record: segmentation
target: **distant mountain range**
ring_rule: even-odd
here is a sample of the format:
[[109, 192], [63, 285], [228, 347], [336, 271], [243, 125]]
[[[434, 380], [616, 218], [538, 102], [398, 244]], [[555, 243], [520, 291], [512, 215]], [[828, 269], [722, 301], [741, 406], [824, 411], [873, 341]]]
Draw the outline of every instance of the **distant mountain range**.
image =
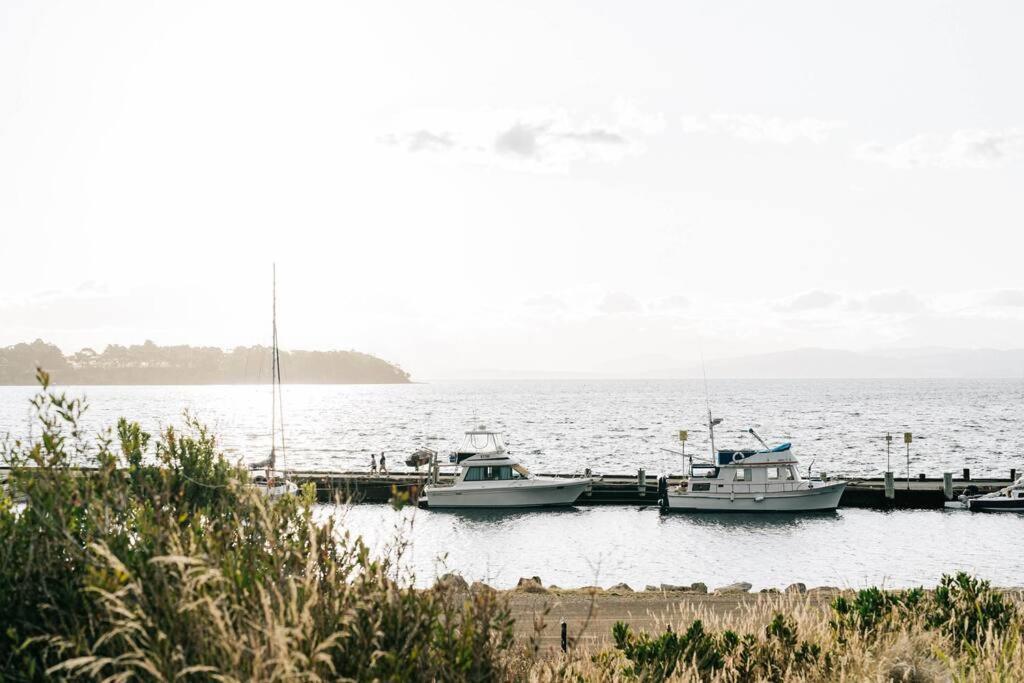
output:
[[[707, 361], [707, 374], [716, 378], [998, 378], [1024, 378], [1024, 349], [1004, 350], [984, 349], [966, 350], [942, 348], [926, 348], [859, 352], [813, 348]], [[701, 377], [701, 367], [695, 364], [681, 375], [692, 377]]]
[[[893, 378], [1024, 378], [1024, 349], [1005, 350], [983, 349], [968, 350], [944, 348], [892, 349], [861, 352], [816, 348], [805, 348], [795, 350], [708, 360], [705, 368], [709, 379], [762, 379]], [[572, 379], [587, 380], [610, 379], [700, 379], [705, 371], [699, 363], [682, 366], [673, 364], [672, 359], [664, 355], [635, 355], [612, 360], [590, 371], [505, 371], [495, 368], [469, 370], [453, 373], [452, 377], [471, 379]]]
[[[67, 357], [57, 346], [38, 340], [0, 348], [0, 385], [17, 385], [34, 384], [36, 368], [40, 367], [50, 373], [53, 381], [62, 384], [158, 385], [189, 384], [251, 384], [270, 383], [271, 348], [261, 346], [239, 347], [229, 351], [214, 347], [159, 346], [150, 341], [132, 346], [109, 345], [101, 352], [86, 348]], [[332, 384], [409, 383], [410, 375], [398, 366], [371, 355], [354, 351], [287, 351], [281, 350], [282, 379], [284, 383]]]

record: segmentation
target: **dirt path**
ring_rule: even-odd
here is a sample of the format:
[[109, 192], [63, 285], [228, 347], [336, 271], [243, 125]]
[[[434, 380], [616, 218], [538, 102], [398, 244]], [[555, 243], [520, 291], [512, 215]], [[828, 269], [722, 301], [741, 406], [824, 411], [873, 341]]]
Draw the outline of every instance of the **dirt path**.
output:
[[580, 591], [562, 591], [537, 594], [509, 590], [507, 594], [516, 622], [516, 636], [524, 641], [537, 633], [543, 650], [560, 646], [560, 622], [565, 619], [569, 636], [581, 646], [600, 646], [610, 642], [612, 627], [616, 621], [624, 621], [637, 630], [661, 633], [669, 623], [676, 629], [687, 627], [695, 617], [710, 622], [727, 616], [732, 622], [753, 611], [786, 604], [826, 608], [833, 594], [790, 595], [741, 593], [717, 595], [647, 591], [621, 594], [598, 593], [593, 595]]

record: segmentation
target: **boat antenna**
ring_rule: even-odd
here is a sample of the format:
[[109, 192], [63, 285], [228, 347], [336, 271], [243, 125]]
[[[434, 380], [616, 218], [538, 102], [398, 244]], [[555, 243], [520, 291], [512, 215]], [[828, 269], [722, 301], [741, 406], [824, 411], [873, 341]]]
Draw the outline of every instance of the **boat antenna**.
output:
[[710, 403], [706, 367], [704, 359], [702, 347], [700, 349], [706, 405], [710, 438], [711, 460], [712, 465], [715, 465], [716, 452], [714, 440], [714, 427], [722, 422], [722, 418], [713, 419], [710, 407]]

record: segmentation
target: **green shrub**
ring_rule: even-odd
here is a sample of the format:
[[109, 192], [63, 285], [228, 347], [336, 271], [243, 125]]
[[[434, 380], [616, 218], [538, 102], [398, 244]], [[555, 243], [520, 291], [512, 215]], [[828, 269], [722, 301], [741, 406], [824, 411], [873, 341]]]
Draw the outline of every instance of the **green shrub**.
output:
[[626, 623], [618, 622], [613, 626], [613, 638], [616, 646], [630, 663], [624, 674], [646, 681], [660, 681], [669, 678], [680, 668], [690, 668], [703, 679], [723, 670], [728, 670], [730, 681], [783, 681], [791, 673], [806, 673], [813, 670], [827, 672], [832, 665], [830, 656], [819, 645], [798, 639], [796, 624], [781, 614], [776, 613], [760, 638], [752, 634], [741, 636], [730, 630], [717, 633], [707, 631], [700, 620], [695, 620], [682, 635], [670, 631], [653, 638], [645, 632], [634, 634]]
[[837, 597], [832, 603], [833, 619], [832, 624], [842, 638], [847, 631], [856, 631], [863, 634], [901, 624], [909, 616], [916, 614], [925, 597], [924, 591], [919, 588], [901, 591], [884, 591], [875, 587], [871, 587], [857, 592], [852, 601], [842, 596]]
[[[196, 419], [187, 416], [183, 430], [168, 429], [155, 438], [127, 419], [91, 443], [85, 440], [78, 423], [85, 404], [48, 390], [48, 377], [40, 372], [43, 390], [34, 402], [42, 432], [36, 440], [4, 442], [1, 455], [12, 467], [8, 488], [0, 490], [0, 612], [5, 618], [0, 642], [0, 680], [47, 680], [52, 677], [242, 681], [349, 678], [356, 680], [487, 680], [502, 676], [504, 655], [511, 645], [511, 618], [502, 598], [486, 594], [470, 597], [443, 590], [419, 591], [389, 558], [373, 558], [361, 541], [337, 529], [333, 518], [314, 519], [312, 491], [271, 501], [249, 485], [247, 473], [229, 464], [216, 449], [216, 441]], [[88, 460], [97, 464], [91, 471], [74, 467]]]
[[926, 618], [926, 624], [931, 628], [939, 630], [948, 636], [957, 648], [983, 645], [991, 635], [1002, 635], [1010, 626], [1016, 615], [1016, 608], [1000, 593], [992, 589], [988, 581], [974, 578], [960, 571], [954, 576], [944, 575], [934, 593]]

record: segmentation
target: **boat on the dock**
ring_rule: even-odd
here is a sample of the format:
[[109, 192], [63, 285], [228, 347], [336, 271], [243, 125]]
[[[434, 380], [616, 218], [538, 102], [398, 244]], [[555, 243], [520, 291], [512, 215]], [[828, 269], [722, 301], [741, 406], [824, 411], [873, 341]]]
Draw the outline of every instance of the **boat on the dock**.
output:
[[949, 509], [960, 509], [978, 512], [1024, 512], [1024, 475], [1014, 481], [1010, 485], [991, 493], [979, 495], [961, 495], [958, 500], [946, 502], [945, 507]]
[[790, 443], [769, 447], [752, 429], [746, 430], [761, 443], [762, 449], [734, 450], [730, 449], [714, 450], [714, 427], [722, 422], [721, 418], [712, 419], [709, 411], [709, 424], [713, 463], [693, 463], [691, 457], [687, 480], [676, 487], [670, 488], [666, 477], [659, 478], [659, 498], [663, 509], [671, 511], [803, 512], [835, 510], [848, 483], [844, 481], [827, 481], [802, 477]]
[[517, 460], [508, 453], [502, 433], [481, 427], [465, 432], [461, 446], [451, 454], [449, 461], [459, 466], [459, 471], [450, 483], [438, 483], [436, 477], [436, 460], [433, 468], [435, 472], [434, 482], [424, 487], [425, 498], [420, 499], [421, 506], [431, 508], [525, 508], [572, 505], [594, 481], [591, 477], [554, 477], [533, 475]]

